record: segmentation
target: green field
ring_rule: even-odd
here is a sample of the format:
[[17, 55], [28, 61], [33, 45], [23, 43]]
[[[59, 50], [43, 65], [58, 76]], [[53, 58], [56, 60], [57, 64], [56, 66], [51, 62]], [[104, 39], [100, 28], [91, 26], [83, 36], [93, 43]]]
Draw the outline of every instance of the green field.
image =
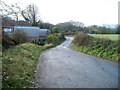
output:
[[118, 40], [118, 36], [120, 36], [120, 34], [88, 34], [88, 35], [99, 38], [104, 38], [112, 40]]

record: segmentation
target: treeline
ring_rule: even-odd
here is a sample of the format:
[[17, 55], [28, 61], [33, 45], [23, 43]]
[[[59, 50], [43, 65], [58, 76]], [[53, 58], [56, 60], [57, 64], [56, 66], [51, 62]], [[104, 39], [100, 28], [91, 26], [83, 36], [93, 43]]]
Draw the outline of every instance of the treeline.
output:
[[120, 29], [120, 25], [119, 27], [117, 24], [115, 28], [108, 28], [104, 26], [101, 26], [94, 25], [86, 27], [88, 28], [89, 33], [94, 34], [120, 34], [120, 30], [119, 32]]
[[[86, 26], [82, 23], [80, 22], [72, 21], [72, 20], [67, 22], [56, 24], [58, 25], [54, 25], [52, 24], [47, 22], [43, 22], [40, 17], [39, 15], [39, 11], [38, 7], [34, 4], [29, 5], [24, 9], [22, 9], [19, 5], [18, 3], [9, 5], [5, 4], [5, 2], [1, 1], [1, 5], [5, 7], [0, 10], [2, 11], [6, 11], [4, 12], [0, 12], [4, 14], [1, 15], [3, 19], [2, 21], [3, 25], [1, 26], [11, 26], [18, 25], [16, 26], [20, 25], [23, 26], [21, 25], [28, 26], [37, 26], [41, 28], [45, 28], [49, 30], [52, 30], [53, 27], [57, 27], [59, 30], [59, 32], [61, 32], [65, 34], [66, 35], [72, 34], [72, 35], [77, 33], [81, 31], [85, 33], [100, 34], [119, 34], [120, 32], [120, 26], [117, 26], [116, 24], [116, 28], [108, 28], [104, 26], [100, 26], [94, 25], [90, 26]], [[25, 21], [19, 21], [20, 16], [22, 16], [24, 20]]]
[[76, 23], [72, 21], [68, 21], [70, 22], [60, 23], [55, 26], [58, 27], [60, 32], [62, 32], [66, 35], [71, 35], [75, 34], [80, 31], [86, 31], [87, 30], [86, 26], [85, 28], [83, 23], [77, 23], [76, 25]]
[[[59, 32], [61, 32], [65, 34], [66, 35], [72, 34], [72, 35], [82, 31], [82, 32], [86, 33], [97, 34], [120, 34], [120, 25], [116, 25], [116, 27], [114, 28], [108, 28], [104, 26], [100, 26], [94, 25], [90, 26], [86, 26], [82, 23], [78, 22], [74, 22], [72, 21], [71, 23], [71, 21], [63, 23], [60, 23], [56, 25], [50, 24], [52, 23], [44, 22], [42, 20], [38, 22], [37, 25], [33, 25], [33, 26], [37, 26], [41, 28], [50, 30], [51, 31], [53, 27], [57, 27]], [[30, 22], [26, 21], [19, 21], [13, 20], [9, 17], [2, 17], [2, 25], [3, 27], [10, 26], [32, 26], [32, 24]]]
[[80, 23], [76, 22], [78, 23], [72, 22], [71, 21], [69, 22], [61, 23], [56, 25], [59, 29], [60, 32], [64, 32], [66, 34], [75, 34], [82, 31], [82, 32], [86, 33], [97, 34], [120, 34], [120, 26], [118, 26], [117, 27], [117, 24], [115, 28], [108, 28], [104, 26], [99, 26], [95, 25], [89, 26], [86, 27], [84, 24]]

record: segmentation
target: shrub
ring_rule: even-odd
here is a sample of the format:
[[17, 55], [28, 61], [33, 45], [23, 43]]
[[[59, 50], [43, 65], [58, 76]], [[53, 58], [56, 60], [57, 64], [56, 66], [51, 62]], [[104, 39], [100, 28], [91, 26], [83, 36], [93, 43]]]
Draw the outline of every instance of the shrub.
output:
[[16, 31], [14, 31], [11, 36], [12, 36], [12, 38], [16, 41], [18, 42], [16, 43], [24, 43], [28, 41], [26, 33], [22, 31], [18, 30]]
[[52, 33], [58, 33], [59, 31], [58, 32], [58, 27], [53, 27], [52, 29]]
[[42, 46], [46, 44], [47, 42], [45, 38], [39, 38], [38, 40], [36, 39], [31, 42], [34, 44], [41, 45]]
[[46, 39], [44, 38], [39, 38], [38, 43], [38, 45], [42, 45], [41, 46], [45, 45], [46, 41]]
[[58, 42], [59, 38], [57, 35], [58, 34], [50, 34], [46, 36], [46, 41], [47, 39], [49, 43], [57, 44], [56, 43]]
[[57, 45], [64, 41], [65, 39], [64, 35], [63, 35], [59, 33], [55, 33], [53, 34], [49, 34], [46, 36], [46, 40], [50, 43], [54, 43], [52, 44]]
[[75, 38], [73, 42], [78, 45], [87, 46], [91, 46], [93, 44], [92, 39], [94, 38], [83, 33], [79, 33]]
[[63, 40], [65, 39], [65, 37], [63, 33], [61, 33], [59, 38]]
[[65, 39], [64, 35], [60, 33], [52, 33], [54, 34], [49, 34], [44, 38], [40, 38], [37, 40], [33, 40], [32, 43], [43, 46], [43, 45], [51, 43], [52, 44], [57, 45], [64, 41]]
[[71, 47], [75, 49], [85, 53], [94, 55], [99, 57], [104, 58], [109, 60], [118, 61], [119, 50], [118, 47], [119, 49], [118, 41], [114, 41], [106, 39], [102, 39], [98, 38], [90, 37], [84, 34], [78, 34], [73, 41], [73, 44], [72, 42]]
[[31, 42], [31, 43], [36, 44], [37, 44], [37, 40], [36, 39]]
[[17, 45], [17, 42], [13, 39], [10, 37], [9, 38], [9, 34], [8, 36], [4, 31], [2, 34], [2, 47], [3, 51], [5, 49], [7, 49], [14, 45]]

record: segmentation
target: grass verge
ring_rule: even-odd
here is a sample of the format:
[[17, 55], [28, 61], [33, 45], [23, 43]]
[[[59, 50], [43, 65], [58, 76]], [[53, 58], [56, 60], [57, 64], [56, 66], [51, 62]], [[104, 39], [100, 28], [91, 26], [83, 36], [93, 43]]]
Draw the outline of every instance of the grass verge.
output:
[[70, 47], [81, 52], [92, 55], [105, 59], [110, 60], [116, 62], [118, 62], [119, 53], [118, 46], [118, 41], [113, 41], [105, 39], [100, 39], [91, 37], [84, 34], [81, 34], [76, 37], [75, 38], [71, 44], [70, 46], [72, 46]]
[[29, 43], [26, 43], [18, 45], [14, 48], [6, 50], [8, 51], [3, 52], [2, 65], [3, 65], [2, 67], [2, 71], [3, 79], [2, 77], [3, 82], [2, 84], [2, 88], [29, 88], [30, 84], [31, 86], [31, 81], [33, 77], [35, 66], [36, 68], [37, 61], [39, 56], [41, 52], [42, 51], [46, 49], [55, 46], [52, 44], [48, 44], [43, 46], [39, 46], [34, 44]]

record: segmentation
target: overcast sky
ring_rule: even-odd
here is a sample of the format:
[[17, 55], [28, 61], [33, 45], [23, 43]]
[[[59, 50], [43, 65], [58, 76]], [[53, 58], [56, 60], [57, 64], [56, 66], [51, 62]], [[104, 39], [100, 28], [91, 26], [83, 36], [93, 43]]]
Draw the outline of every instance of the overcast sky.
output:
[[39, 10], [41, 18], [44, 22], [48, 22], [54, 24], [60, 23], [72, 20], [82, 22], [86, 25], [91, 25], [96, 24], [94, 25], [109, 24], [117, 24], [118, 22], [118, 1], [120, 0], [1, 0], [8, 4], [15, 3], [15, 2], [19, 2], [21, 3], [21, 7], [24, 8], [28, 5], [32, 3], [37, 5], [36, 6], [40, 9]]

